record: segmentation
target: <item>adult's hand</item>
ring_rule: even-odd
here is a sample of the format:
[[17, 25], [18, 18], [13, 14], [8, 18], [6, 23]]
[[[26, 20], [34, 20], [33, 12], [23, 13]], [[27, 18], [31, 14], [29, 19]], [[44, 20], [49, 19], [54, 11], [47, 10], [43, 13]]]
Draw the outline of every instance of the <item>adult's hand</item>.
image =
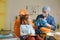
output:
[[52, 26], [50, 24], [46, 27], [49, 29], [51, 29]]

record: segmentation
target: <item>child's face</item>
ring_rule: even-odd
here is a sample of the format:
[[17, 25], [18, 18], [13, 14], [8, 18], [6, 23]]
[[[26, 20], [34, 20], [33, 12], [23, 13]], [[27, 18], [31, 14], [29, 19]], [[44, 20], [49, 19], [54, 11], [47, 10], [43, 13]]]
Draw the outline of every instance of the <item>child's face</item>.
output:
[[23, 20], [22, 23], [23, 24], [28, 24], [28, 21], [27, 20]]
[[28, 24], [29, 15], [25, 15], [23, 16], [22, 17], [22, 24]]
[[28, 20], [24, 20], [24, 23], [27, 24], [28, 24]]

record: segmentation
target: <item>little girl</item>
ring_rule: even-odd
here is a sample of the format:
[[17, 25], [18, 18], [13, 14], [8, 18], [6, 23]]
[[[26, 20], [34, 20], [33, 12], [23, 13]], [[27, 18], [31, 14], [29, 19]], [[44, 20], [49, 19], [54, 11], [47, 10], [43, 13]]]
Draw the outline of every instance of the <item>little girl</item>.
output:
[[[28, 36], [34, 36], [35, 35], [35, 31], [32, 26], [32, 25], [29, 24], [28, 15], [25, 15], [21, 17], [21, 21], [20, 30], [20, 36], [21, 34], [20, 38], [22, 39], [19, 40], [24, 40], [28, 39]], [[35, 40], [34, 37], [33, 40]]]

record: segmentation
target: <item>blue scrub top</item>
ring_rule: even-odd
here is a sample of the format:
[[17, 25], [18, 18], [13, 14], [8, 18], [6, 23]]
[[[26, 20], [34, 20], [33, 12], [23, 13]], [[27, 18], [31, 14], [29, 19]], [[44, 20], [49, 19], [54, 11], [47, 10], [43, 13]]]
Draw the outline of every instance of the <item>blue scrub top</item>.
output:
[[[48, 14], [48, 17], [46, 19], [48, 24], [52, 25], [52, 28], [51, 28], [54, 32], [56, 30], [56, 26], [55, 21], [53, 16], [52, 18], [52, 16]], [[37, 16], [36, 21], [42, 16], [44, 15], [41, 14]], [[40, 25], [38, 29], [40, 29], [41, 26]]]

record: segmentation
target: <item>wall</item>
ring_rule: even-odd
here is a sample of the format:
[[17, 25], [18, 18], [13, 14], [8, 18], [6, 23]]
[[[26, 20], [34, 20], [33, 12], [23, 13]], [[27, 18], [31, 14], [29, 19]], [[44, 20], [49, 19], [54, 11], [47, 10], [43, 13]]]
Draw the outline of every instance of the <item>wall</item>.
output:
[[5, 20], [6, 14], [5, 12], [6, 8], [5, 10], [6, 6], [6, 1], [4, 0], [0, 0], [0, 30], [3, 29], [5, 29]]
[[[50, 14], [55, 18], [56, 23], [60, 23], [60, 19], [59, 18], [60, 17], [60, 0], [7, 0], [7, 15], [6, 15], [6, 18], [7, 20], [6, 20], [6, 26], [8, 30], [11, 29], [11, 27], [12, 27], [12, 30], [13, 30], [13, 25], [15, 20], [15, 17], [17, 15], [18, 17], [20, 9], [25, 9], [26, 8], [26, 5], [33, 7], [32, 6], [37, 6], [38, 5], [40, 6], [40, 9], [39, 9], [39, 14], [43, 12], [41, 12], [43, 6], [47, 5], [51, 7], [51, 13]], [[34, 17], [34, 20], [36, 18], [37, 14], [34, 14], [33, 16], [31, 15], [31, 18]], [[12, 26], [10, 27], [10, 26]]]

